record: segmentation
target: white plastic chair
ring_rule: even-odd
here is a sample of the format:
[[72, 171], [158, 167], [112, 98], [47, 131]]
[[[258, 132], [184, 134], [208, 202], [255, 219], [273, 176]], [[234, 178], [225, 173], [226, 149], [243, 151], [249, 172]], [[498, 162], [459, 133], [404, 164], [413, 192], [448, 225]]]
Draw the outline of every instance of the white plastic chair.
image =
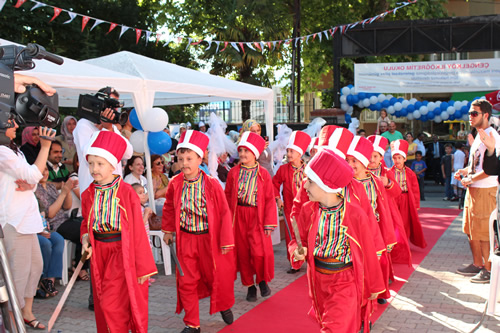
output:
[[494, 315], [496, 306], [500, 298], [500, 256], [494, 254], [494, 249], [495, 244], [494, 237], [494, 223], [497, 218], [497, 208], [490, 214], [489, 226], [490, 248], [490, 253], [489, 260], [491, 263], [490, 288], [487, 310], [487, 315]]
[[60, 282], [63, 286], [67, 285], [69, 280], [68, 277], [68, 271], [71, 266], [73, 257], [75, 250], [76, 245], [69, 240], [64, 239], [64, 247], [62, 259], [62, 277]]
[[163, 237], [163, 232], [160, 230], [151, 230], [150, 232], [150, 236], [153, 237], [157, 237], [160, 239], [161, 245], [162, 259], [164, 267], [165, 273], [165, 275], [171, 275], [172, 273], [171, 261], [170, 254], [170, 247], [164, 242]]

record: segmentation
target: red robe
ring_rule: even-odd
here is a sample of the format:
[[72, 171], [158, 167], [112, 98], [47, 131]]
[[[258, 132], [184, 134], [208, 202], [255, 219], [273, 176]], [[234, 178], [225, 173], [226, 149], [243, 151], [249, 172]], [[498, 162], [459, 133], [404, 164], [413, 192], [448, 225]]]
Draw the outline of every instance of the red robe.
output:
[[[259, 231], [254, 234], [254, 238], [259, 239], [264, 246], [264, 275], [267, 282], [271, 281], [274, 277], [274, 256], [271, 237], [264, 234], [264, 227], [273, 228], [277, 227], [277, 208], [275, 200], [271, 177], [268, 171], [258, 164], [257, 183], [257, 199], [258, 219], [262, 226]], [[238, 207], [238, 182], [241, 166], [237, 165], [229, 171], [226, 183], [225, 192], [227, 200], [231, 213], [233, 225], [238, 222], [236, 219], [236, 211]]]
[[[372, 311], [364, 311], [365, 318], [361, 318], [361, 307], [365, 307], [369, 303], [368, 299], [372, 293], [381, 293], [385, 291], [385, 286], [382, 273], [377, 256], [372, 235], [366, 232], [365, 228], [368, 218], [359, 205], [353, 202], [346, 201], [344, 218], [341, 222], [341, 226], [346, 228], [346, 232], [349, 240], [355, 277], [355, 281], [357, 288], [357, 303], [360, 310], [356, 313], [358, 326], [354, 332], [359, 332], [362, 319], [367, 324]], [[317, 275], [322, 273], [316, 273], [313, 252], [315, 246], [320, 216], [318, 202], [308, 202], [303, 205], [297, 219], [297, 223], [304, 246], [308, 248], [306, 259], [308, 263], [307, 268], [307, 273], [309, 289], [309, 294], [312, 299], [314, 312], [316, 319], [324, 329], [324, 324], [320, 315], [325, 312], [321, 310], [321, 304], [326, 303], [327, 298], [317, 296], [324, 294], [315, 289], [320, 287], [316, 285]], [[293, 253], [297, 246], [296, 241], [292, 240], [288, 247], [289, 254], [293, 259]], [[291, 260], [292, 268], [299, 269], [304, 262]], [[369, 330], [368, 325], [365, 325], [365, 333]]]
[[[282, 184], [283, 186], [282, 194], [283, 192], [284, 211], [286, 222], [288, 226], [288, 230], [290, 230], [291, 238], [294, 239], [293, 231], [291, 221], [291, 213], [294, 199], [297, 193], [297, 191], [293, 183], [294, 171], [293, 166], [289, 163], [288, 163], [281, 166], [273, 177], [272, 179], [274, 188], [274, 193], [275, 197], [280, 197], [280, 188]], [[291, 240], [287, 231], [285, 234], [286, 238], [286, 244], [288, 244]]]
[[[420, 192], [417, 179], [415, 173], [409, 168], [405, 166], [406, 180], [408, 191], [407, 193], [403, 193], [394, 199], [398, 207], [404, 224], [404, 228], [409, 239], [413, 244], [424, 249], [427, 245], [423, 233], [422, 227], [418, 215], [418, 210], [420, 207]], [[390, 170], [395, 174], [395, 165]]]
[[[234, 254], [232, 250], [223, 256], [221, 251], [222, 247], [230, 247], [234, 246], [234, 240], [231, 216], [227, 204], [222, 188], [218, 180], [205, 174], [204, 193], [206, 197], [208, 224], [208, 228], [211, 241], [210, 247], [212, 251], [211, 255], [213, 259], [213, 282], [211, 288], [211, 293], [202, 283], [197, 291], [200, 299], [211, 296], [210, 303], [210, 314], [230, 309], [234, 303], [234, 288], [235, 264]], [[168, 186], [166, 194], [166, 200], [163, 208], [162, 227], [162, 232], [175, 232], [177, 236], [176, 243], [176, 249], [179, 260], [183, 258], [182, 234], [180, 230], [181, 197], [183, 188], [184, 176], [182, 172], [173, 177]], [[179, 278], [177, 278], [177, 304], [176, 313], [180, 313], [184, 307], [179, 296]], [[184, 271], [189, 267], [182, 267]]]
[[[129, 299], [127, 303], [119, 300], [113, 300], [115, 304], [130, 303], [134, 332], [148, 332], [148, 283], [138, 285], [137, 278], [156, 274], [157, 270], [143, 221], [140, 201], [135, 191], [130, 185], [120, 179], [116, 195], [120, 212], [121, 222], [121, 242], [123, 263], [116, 268], [122, 268], [126, 279], [127, 290], [116, 290], [116, 294]], [[93, 248], [93, 254], [91, 258], [91, 270], [94, 293], [94, 304], [96, 304], [96, 323], [98, 332], [108, 332], [108, 327], [114, 323], [106, 323], [102, 314], [97, 309], [100, 303], [101, 287], [103, 283], [96, 261], [99, 257], [92, 230], [92, 212], [94, 205], [95, 184], [93, 182], [82, 194], [81, 199], [83, 220], [81, 226], [81, 235], [88, 234], [90, 243]], [[110, 288], [114, 288], [113, 284], [108, 284]], [[116, 318], [118, 322], [121, 318]]]

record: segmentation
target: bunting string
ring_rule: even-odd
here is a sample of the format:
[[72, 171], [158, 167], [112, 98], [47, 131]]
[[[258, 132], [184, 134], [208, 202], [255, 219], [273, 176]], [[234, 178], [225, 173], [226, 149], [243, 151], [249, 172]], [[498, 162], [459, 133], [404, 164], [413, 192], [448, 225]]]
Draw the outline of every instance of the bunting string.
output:
[[[215, 44], [216, 48], [216, 53], [225, 51], [229, 46], [238, 52], [245, 54], [245, 47], [254, 51], [263, 52], [267, 50], [271, 52], [279, 49], [282, 44], [288, 46], [294, 43], [297, 47], [298, 40], [306, 43], [301, 45], [309, 45], [308, 42], [323, 42], [323, 37], [327, 40], [333, 39], [336, 33], [344, 34], [349, 30], [359, 25], [363, 27], [376, 21], [390, 14], [395, 15], [398, 10], [407, 6], [417, 3], [419, 0], [412, 0], [396, 3], [397, 7], [381, 13], [375, 16], [352, 23], [331, 27], [325, 30], [306, 35], [293, 38], [269, 41], [219, 41], [207, 37], [203, 38], [197, 38], [181, 35], [172, 35], [168, 33], [151, 31], [128, 26], [81, 14], [65, 9], [57, 7], [35, 0], [28, 1], [35, 4], [30, 11], [45, 7], [49, 7], [53, 9], [54, 13], [49, 22], [56, 20], [64, 11], [69, 17], [63, 24], [71, 24], [77, 17], [81, 17], [81, 31], [83, 32], [90, 20], [95, 21], [89, 30], [91, 31], [100, 24], [109, 24], [109, 29], [106, 34], [108, 34], [119, 26], [120, 28], [119, 39], [129, 30], [135, 31], [137, 45], [142, 36], [144, 36], [146, 46], [152, 35], [155, 38], [157, 46], [159, 41], [163, 41], [163, 47], [176, 40], [179, 45], [182, 41], [187, 40], [187, 44], [186, 49], [192, 46], [200, 46], [204, 41], [207, 45], [207, 51]], [[20, 8], [27, 0], [17, 0], [14, 8]], [[223, 46], [222, 50], [219, 46]]]

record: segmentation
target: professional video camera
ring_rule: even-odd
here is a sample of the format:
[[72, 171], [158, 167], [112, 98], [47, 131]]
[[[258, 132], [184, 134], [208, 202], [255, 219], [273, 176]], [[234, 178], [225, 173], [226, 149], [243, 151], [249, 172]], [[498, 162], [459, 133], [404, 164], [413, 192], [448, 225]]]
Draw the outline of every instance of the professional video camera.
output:
[[30, 126], [44, 126], [53, 128], [58, 125], [60, 120], [58, 106], [58, 98], [57, 94], [50, 96], [46, 95], [42, 90], [35, 85], [27, 86], [25, 92], [21, 94], [15, 94], [14, 89], [14, 71], [23, 70], [29, 70], [35, 67], [33, 59], [45, 59], [60, 65], [63, 63], [63, 59], [46, 51], [42, 46], [30, 43], [25, 47], [13, 45], [0, 46], [0, 144], [5, 144], [11, 141], [5, 135], [5, 130], [15, 125], [7, 123], [9, 119], [15, 119], [19, 125]]
[[[123, 103], [117, 99], [110, 97], [108, 93], [100, 91], [94, 94], [83, 94], [79, 96], [79, 100], [77, 112], [77, 116], [87, 119], [97, 124], [101, 124], [101, 121], [107, 122], [111, 122], [116, 124], [125, 125], [128, 119], [128, 114], [118, 109], [123, 107]], [[114, 118], [112, 121], [102, 116], [101, 113], [108, 108], [112, 109], [114, 113]]]

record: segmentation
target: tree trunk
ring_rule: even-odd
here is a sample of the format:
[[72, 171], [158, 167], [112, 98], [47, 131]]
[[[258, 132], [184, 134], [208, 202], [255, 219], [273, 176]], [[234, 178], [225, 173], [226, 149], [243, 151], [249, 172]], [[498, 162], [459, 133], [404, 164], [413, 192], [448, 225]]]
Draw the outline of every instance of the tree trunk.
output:
[[243, 100], [241, 104], [241, 109], [242, 115], [241, 113], [242, 118], [242, 122], [246, 121], [246, 120], [250, 119], [250, 109], [251, 101], [249, 100]]

